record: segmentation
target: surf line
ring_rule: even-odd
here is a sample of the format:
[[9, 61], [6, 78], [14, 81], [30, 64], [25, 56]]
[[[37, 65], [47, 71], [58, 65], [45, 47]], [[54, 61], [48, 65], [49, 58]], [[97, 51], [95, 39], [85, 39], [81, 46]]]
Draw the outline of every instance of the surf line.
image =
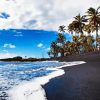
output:
[[12, 100], [47, 100], [45, 90], [41, 87], [44, 85], [48, 83], [51, 79], [62, 75], [65, 74], [64, 70], [60, 68], [62, 68], [72, 66], [87, 63], [83, 61], [76, 61], [72, 62], [63, 62], [66, 64], [56, 68], [47, 68], [47, 70], [53, 70], [55, 71], [51, 73], [46, 76], [36, 78], [29, 82], [24, 82], [19, 85], [14, 87], [10, 90], [9, 91], [8, 93], [11, 99]]

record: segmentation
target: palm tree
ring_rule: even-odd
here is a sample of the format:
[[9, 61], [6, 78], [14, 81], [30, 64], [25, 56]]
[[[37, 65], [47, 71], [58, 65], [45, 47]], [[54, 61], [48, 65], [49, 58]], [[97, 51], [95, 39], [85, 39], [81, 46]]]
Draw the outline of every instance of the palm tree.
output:
[[[100, 28], [100, 12], [99, 11], [100, 7], [99, 7], [96, 9], [91, 7], [91, 8], [88, 9], [87, 14], [88, 14], [87, 17], [89, 18], [87, 18], [90, 26], [92, 27], [90, 28], [92, 31], [92, 32], [96, 31], [96, 41], [97, 39], [99, 35], [98, 36], [98, 31]], [[96, 43], [96, 48], [97, 46], [97, 41]]]
[[94, 51], [94, 45], [93, 45], [95, 41], [93, 36], [87, 36], [87, 41], [88, 49], [89, 53], [90, 51]]
[[59, 51], [60, 55], [61, 53], [61, 56], [64, 56], [64, 45], [66, 40], [66, 36], [65, 38], [64, 34], [58, 33], [58, 38], [56, 40], [57, 44], [59, 48], [58, 47]]
[[59, 27], [58, 31], [63, 32], [67, 31], [66, 30], [66, 26], [62, 25], [60, 26]]
[[83, 29], [85, 25], [85, 22], [87, 22], [87, 18], [86, 20], [85, 16], [81, 16], [79, 13], [75, 18], [74, 16], [75, 20], [71, 23], [73, 23], [74, 30], [76, 33], [80, 33], [83, 34]]
[[[81, 53], [88, 52], [96, 50], [94, 48], [94, 41], [95, 41], [93, 36], [91, 35], [91, 31], [92, 32], [96, 31], [96, 46], [97, 48], [97, 43], [99, 43], [100, 42], [100, 38], [99, 37], [98, 32], [100, 28], [100, 10], [99, 12], [100, 7], [99, 7], [96, 9], [95, 9], [91, 7], [91, 8], [88, 9], [87, 14], [88, 15], [81, 16], [79, 13], [75, 18], [74, 16], [74, 20], [68, 25], [68, 30], [72, 35], [72, 40], [73, 40], [72, 42], [68, 42], [68, 40], [66, 43], [66, 37], [65, 39], [64, 32], [66, 31], [66, 27], [63, 25], [59, 26], [58, 33], [59, 31], [56, 41], [52, 42], [51, 44], [51, 48], [50, 52], [47, 53], [50, 55], [52, 55], [52, 57], [58, 57], [58, 56], [60, 52], [61, 56], [76, 54], [81, 54], [79, 53], [83, 52]], [[82, 32], [84, 31], [88, 33], [88, 36], [87, 36]], [[73, 31], [75, 34], [73, 37]], [[80, 35], [75, 35], [77, 34], [78, 34]]]
[[[75, 18], [74, 16], [75, 20], [71, 23], [70, 23], [68, 27], [68, 31], [72, 33], [72, 35], [74, 31], [76, 35], [76, 33], [79, 33], [82, 35], [83, 35], [83, 30], [85, 26], [85, 22], [87, 22], [87, 18], [86, 20], [85, 16], [81, 16], [79, 13]], [[75, 35], [76, 36], [71, 37], [73, 38], [73, 43], [70, 43], [70, 49], [71, 47], [74, 48], [74, 53], [79, 53], [80, 51], [79, 50], [79, 46], [78, 46], [80, 43], [79, 44], [80, 40], [79, 42], [79, 37]], [[71, 48], [71, 50], [72, 50], [72, 49]]]
[[68, 25], [68, 30], [72, 35], [73, 36], [74, 29], [74, 25], [73, 22]]
[[86, 24], [84, 27], [84, 31], [88, 33], [88, 36], [91, 36], [90, 32], [91, 33], [92, 32], [91, 27], [91, 25], [90, 24]]
[[76, 33], [74, 34], [79, 33], [83, 34], [83, 30], [85, 25], [85, 22], [87, 22], [87, 19], [85, 17], [87, 16], [81, 16], [79, 13], [75, 18], [74, 16], [75, 20], [73, 22], [72, 20], [72, 24], [71, 22], [68, 27], [68, 31], [72, 33], [72, 35], [74, 31]]
[[70, 41], [66, 41], [63, 47], [64, 47], [64, 56], [66, 56], [70, 55], [70, 51], [69, 46]]
[[51, 51], [53, 56], [56, 57], [58, 56], [58, 47], [56, 42], [55, 41], [51, 43]]
[[61, 43], [59, 44], [63, 45], [66, 39], [64, 35], [59, 33], [58, 34], [57, 43]]

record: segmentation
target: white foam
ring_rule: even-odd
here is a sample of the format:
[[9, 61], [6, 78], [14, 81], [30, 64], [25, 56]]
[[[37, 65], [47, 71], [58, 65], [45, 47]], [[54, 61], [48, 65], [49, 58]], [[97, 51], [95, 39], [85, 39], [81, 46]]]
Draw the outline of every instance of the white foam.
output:
[[51, 73], [47, 76], [36, 78], [31, 81], [32, 82], [28, 82], [20, 83], [22, 84], [15, 87], [9, 91], [9, 95], [11, 98], [11, 100], [47, 100], [46, 97], [45, 91], [44, 90], [41, 85], [43, 85], [49, 82], [50, 80], [51, 79], [64, 74], [65, 73], [63, 69], [60, 69], [60, 68], [65, 67], [76, 65], [86, 63], [83, 61], [77, 61], [73, 62], [67, 62], [65, 63], [66, 65], [61, 66], [58, 68], [49, 68], [49, 70], [55, 70], [55, 71]]

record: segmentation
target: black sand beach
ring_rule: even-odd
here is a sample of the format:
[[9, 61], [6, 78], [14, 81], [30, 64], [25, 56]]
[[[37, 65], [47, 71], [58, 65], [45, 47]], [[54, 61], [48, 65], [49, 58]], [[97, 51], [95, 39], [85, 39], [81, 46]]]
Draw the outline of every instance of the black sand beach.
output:
[[63, 58], [59, 60], [66, 61], [75, 61], [79, 60], [82, 61], [86, 61], [87, 63], [85, 64], [73, 66], [65, 68], [64, 67], [65, 73], [65, 74], [56, 78], [52, 79], [49, 83], [44, 86], [43, 86], [46, 92], [47, 99], [50, 100], [100, 100], [100, 53], [96, 53], [96, 54], [85, 55], [80, 57], [64, 58]]

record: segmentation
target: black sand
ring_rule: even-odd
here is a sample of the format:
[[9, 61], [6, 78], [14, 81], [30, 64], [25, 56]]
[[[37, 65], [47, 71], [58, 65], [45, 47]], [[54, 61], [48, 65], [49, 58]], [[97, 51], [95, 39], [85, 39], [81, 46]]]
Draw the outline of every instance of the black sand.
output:
[[44, 86], [43, 86], [46, 92], [47, 99], [50, 100], [100, 100], [100, 52], [99, 54], [95, 54], [91, 56], [92, 55], [86, 55], [82, 57], [78, 57], [74, 58], [72, 57], [71, 59], [67, 58], [63, 58], [62, 60], [69, 61], [74, 61], [79, 60], [83, 61], [83, 60], [87, 62], [86, 64], [78, 65], [65, 68], [64, 67], [65, 73], [65, 74], [56, 78], [52, 79], [49, 83]]

